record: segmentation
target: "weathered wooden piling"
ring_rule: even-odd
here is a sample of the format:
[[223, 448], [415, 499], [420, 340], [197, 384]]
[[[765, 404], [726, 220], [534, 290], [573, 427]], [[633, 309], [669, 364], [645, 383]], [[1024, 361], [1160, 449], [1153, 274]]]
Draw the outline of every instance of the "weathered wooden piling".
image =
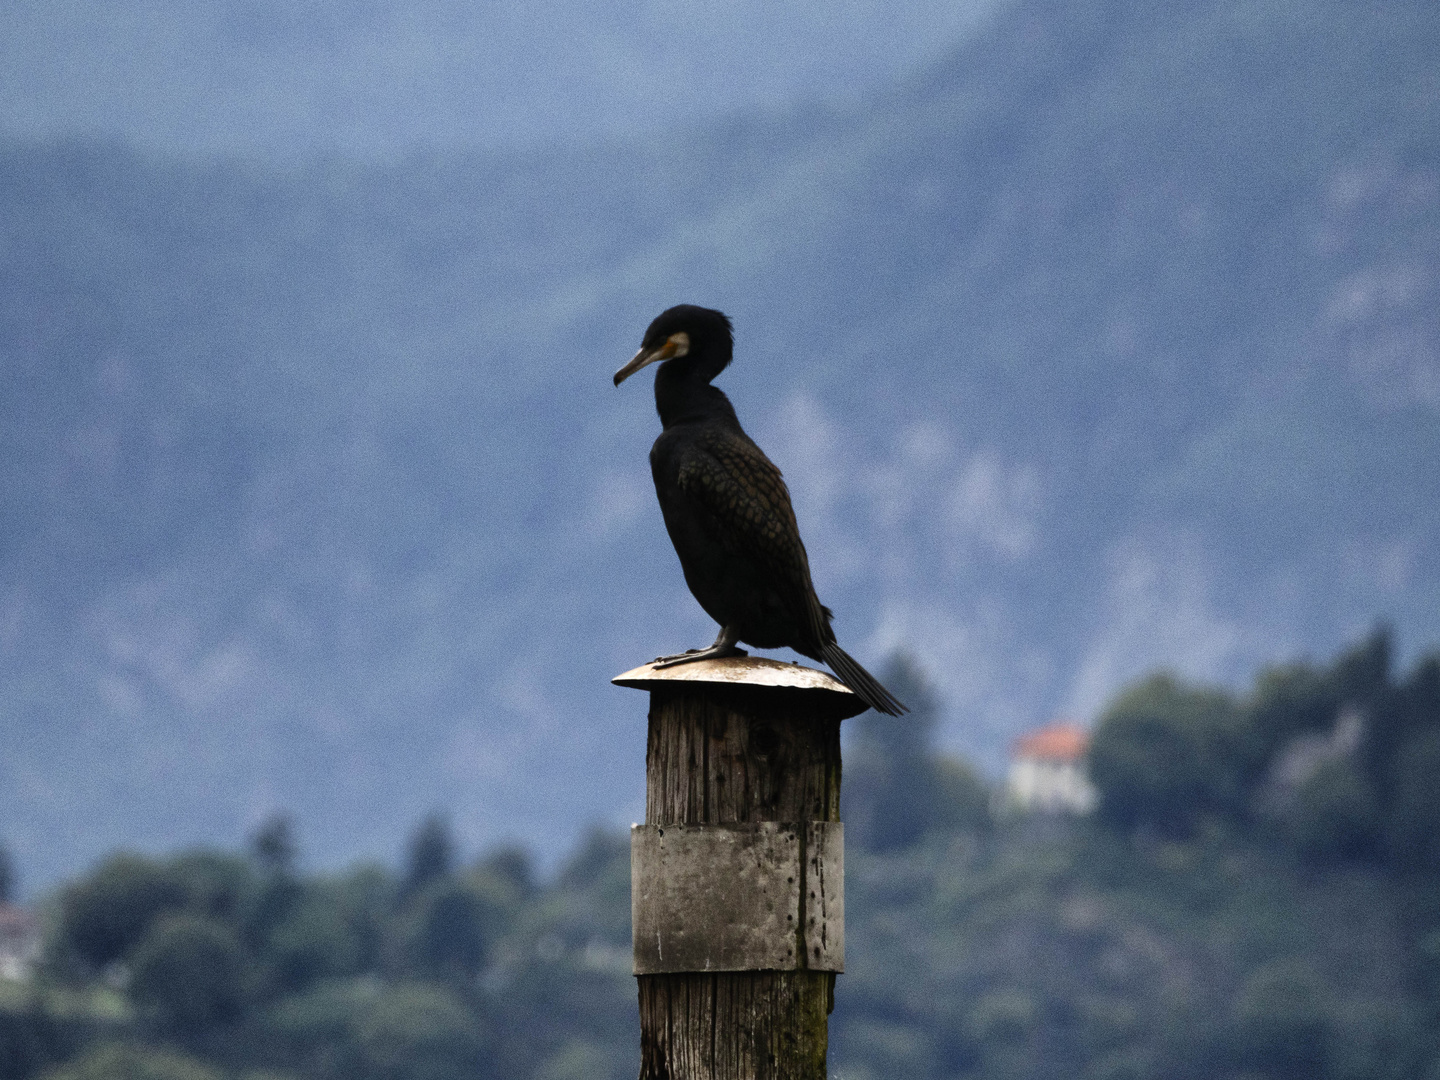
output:
[[614, 678], [616, 684], [650, 690], [645, 823], [632, 831], [632, 914], [641, 1021], [641, 1080], [825, 1080], [829, 1013], [833, 1007], [835, 974], [843, 970], [843, 833], [839, 817], [841, 773], [840, 723], [867, 706], [826, 672], [764, 659], [743, 657], [699, 662], [658, 670], [649, 664]]

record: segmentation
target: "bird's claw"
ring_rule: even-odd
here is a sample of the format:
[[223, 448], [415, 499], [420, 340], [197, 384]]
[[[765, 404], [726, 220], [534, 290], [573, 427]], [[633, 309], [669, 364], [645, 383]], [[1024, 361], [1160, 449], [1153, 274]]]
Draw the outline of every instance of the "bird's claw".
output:
[[690, 649], [680, 654], [658, 657], [651, 665], [656, 669], [662, 669], [702, 660], [741, 656], [749, 656], [748, 652], [733, 645], [727, 648], [712, 646], [705, 649]]

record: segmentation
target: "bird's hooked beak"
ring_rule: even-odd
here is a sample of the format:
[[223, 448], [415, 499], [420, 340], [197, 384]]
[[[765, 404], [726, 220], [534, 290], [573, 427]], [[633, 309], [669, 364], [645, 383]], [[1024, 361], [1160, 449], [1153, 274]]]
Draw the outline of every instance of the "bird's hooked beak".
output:
[[614, 374], [614, 385], [618, 387], [625, 380], [643, 368], [653, 363], [685, 356], [689, 352], [690, 342], [688, 334], [682, 331], [671, 335], [660, 347], [648, 350], [642, 347], [631, 360]]

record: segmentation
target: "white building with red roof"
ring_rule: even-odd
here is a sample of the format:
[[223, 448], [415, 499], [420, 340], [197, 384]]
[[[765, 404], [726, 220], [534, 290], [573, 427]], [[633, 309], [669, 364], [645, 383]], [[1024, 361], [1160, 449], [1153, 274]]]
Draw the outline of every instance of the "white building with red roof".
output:
[[1097, 794], [1086, 773], [1085, 759], [1089, 743], [1089, 734], [1084, 728], [1068, 723], [1059, 723], [1024, 734], [1014, 743], [1007, 783], [1007, 794], [1011, 803], [1023, 809], [1083, 814], [1093, 809], [1097, 801]]

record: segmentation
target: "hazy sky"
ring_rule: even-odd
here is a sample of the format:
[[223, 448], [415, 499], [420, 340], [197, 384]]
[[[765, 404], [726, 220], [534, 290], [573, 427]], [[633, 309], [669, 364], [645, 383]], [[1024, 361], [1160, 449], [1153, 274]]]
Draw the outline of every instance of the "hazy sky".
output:
[[939, 56], [1004, 0], [932, 0], [899, 6], [873, 0], [818, 4], [781, 0], [738, 0], [536, 4], [504, 0], [313, 0], [304, 4], [280, 0], [7, 0], [0, 12], [0, 130], [14, 134], [102, 133], [177, 152], [260, 151], [290, 155], [324, 149], [384, 156], [419, 145], [553, 145], [647, 131], [757, 105], [853, 99]]

